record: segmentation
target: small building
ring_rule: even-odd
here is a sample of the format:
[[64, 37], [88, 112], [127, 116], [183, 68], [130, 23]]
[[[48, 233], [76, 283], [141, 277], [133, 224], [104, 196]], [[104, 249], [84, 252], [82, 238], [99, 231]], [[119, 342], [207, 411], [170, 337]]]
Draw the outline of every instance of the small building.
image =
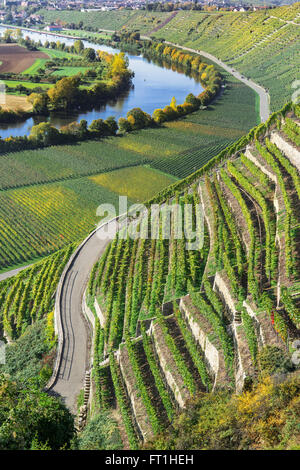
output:
[[59, 25], [50, 25], [46, 26], [45, 30], [49, 31], [50, 32], [55, 32], [63, 30], [61, 29], [63, 28]]

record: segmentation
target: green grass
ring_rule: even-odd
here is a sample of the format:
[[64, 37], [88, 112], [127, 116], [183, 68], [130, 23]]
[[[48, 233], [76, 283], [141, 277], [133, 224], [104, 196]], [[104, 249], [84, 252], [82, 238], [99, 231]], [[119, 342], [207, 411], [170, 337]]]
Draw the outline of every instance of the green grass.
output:
[[4, 82], [7, 86], [12, 87], [16, 87], [17, 85], [21, 85], [27, 88], [31, 89], [39, 87], [47, 89], [48, 88], [52, 85], [44, 83], [37, 83], [25, 81], [15, 80], [4, 80]]
[[142, 202], [148, 200], [163, 188], [175, 182], [178, 179], [158, 171], [154, 170], [149, 167], [142, 166], [140, 167], [134, 167], [121, 169], [91, 177], [88, 179], [112, 191], [121, 195], [127, 195], [129, 199], [135, 202]]
[[60, 68], [60, 69], [53, 72], [52, 75], [63, 76], [67, 76], [67, 77], [78, 74], [79, 73], [83, 73], [88, 70], [89, 70], [89, 67], [81, 67], [68, 66]]
[[[54, 49], [46, 48], [40, 47], [42, 48], [39, 48], [40, 51], [45, 53], [45, 54], [49, 55], [50, 58], [71, 58], [78, 57], [78, 55], [69, 53], [64, 51]], [[62, 40], [61, 42], [63, 42], [63, 37]]]
[[38, 59], [36, 59], [34, 63], [27, 69], [22, 73], [24, 74], [28, 74], [33, 75], [37, 74], [38, 69], [42, 68], [46, 65], [45, 64], [48, 59], [44, 59], [40, 58]]
[[64, 34], [72, 36], [76, 36], [82, 38], [92, 38], [97, 39], [101, 38], [103, 39], [107, 39], [111, 38], [112, 34], [113, 33], [105, 32], [95, 32], [80, 30], [77, 29], [73, 30], [64, 29], [61, 34]]

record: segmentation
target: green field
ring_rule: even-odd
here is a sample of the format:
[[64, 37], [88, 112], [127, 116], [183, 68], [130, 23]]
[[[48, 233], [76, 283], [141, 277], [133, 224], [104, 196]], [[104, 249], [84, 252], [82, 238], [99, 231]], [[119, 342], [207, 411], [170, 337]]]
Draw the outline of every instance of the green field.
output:
[[149, 167], [141, 166], [136, 167], [126, 168], [90, 177], [89, 180], [90, 180], [120, 195], [126, 195], [131, 201], [138, 202], [143, 202], [148, 200], [159, 192], [163, 188], [175, 182], [177, 178], [171, 176], [154, 170]]
[[[49, 55], [50, 58], [71, 58], [78, 57], [78, 55], [69, 53], [64, 51], [48, 48], [44, 48], [43, 47], [39, 48], [40, 51], [45, 53], [45, 54]], [[63, 37], [61, 41], [62, 43], [63, 41]]]
[[[147, 199], [163, 188], [174, 182], [174, 178], [167, 175], [163, 175], [149, 168], [129, 169], [109, 175], [96, 175], [92, 178], [86, 177], [51, 184], [35, 185], [18, 189], [2, 191], [0, 193], [0, 270], [10, 266], [21, 265], [42, 256], [45, 256], [57, 250], [70, 243], [85, 237], [88, 232], [92, 230], [100, 219], [96, 217], [96, 208], [103, 203], [112, 203], [118, 211], [118, 198], [119, 194], [128, 196], [129, 201], [136, 202]], [[115, 186], [112, 182], [121, 181], [126, 177], [126, 184]]]
[[36, 74], [39, 68], [43, 68], [44, 67], [46, 62], [49, 59], [44, 59], [38, 58], [40, 59], [36, 59], [34, 63], [27, 69], [22, 73], [24, 74], [28, 74], [32, 75]]
[[82, 30], [78, 29], [71, 30], [67, 29], [63, 29], [62, 34], [79, 37], [82, 38], [94, 38], [98, 39], [100, 38], [107, 39], [111, 38], [112, 34], [113, 33], [107, 32], [100, 32], [94, 33], [96, 32]]
[[105, 171], [140, 163], [144, 163], [145, 159], [141, 157], [138, 153], [127, 151], [120, 152], [119, 148], [115, 145], [115, 141], [120, 139], [111, 138], [100, 141], [91, 141], [70, 145], [48, 147], [44, 149], [21, 151], [0, 156], [0, 189], [13, 188], [33, 184], [37, 184], [95, 174]]
[[4, 80], [4, 82], [7, 86], [12, 87], [16, 87], [17, 85], [21, 85], [27, 88], [31, 89], [39, 87], [44, 88], [46, 89], [50, 87], [51, 85], [47, 83], [37, 83], [25, 81], [15, 80]]
[[53, 75], [62, 76], [70, 76], [75, 75], [79, 73], [83, 73], [88, 70], [89, 70], [89, 67], [75, 67], [69, 66], [71, 67], [66, 66], [68, 67], [63, 67], [56, 71], [52, 73]]
[[84, 13], [77, 11], [49, 11], [45, 9], [42, 9], [37, 12], [37, 14], [44, 16], [45, 22], [54, 22], [58, 20], [69, 23], [73, 23], [77, 24], [81, 21], [83, 21], [84, 26], [90, 26], [95, 27], [101, 29], [101, 28], [109, 30], [119, 30], [123, 25], [127, 23], [129, 19], [138, 15], [135, 11], [126, 10], [122, 10], [117, 12], [104, 12], [100, 11], [94, 12], [84, 12]]

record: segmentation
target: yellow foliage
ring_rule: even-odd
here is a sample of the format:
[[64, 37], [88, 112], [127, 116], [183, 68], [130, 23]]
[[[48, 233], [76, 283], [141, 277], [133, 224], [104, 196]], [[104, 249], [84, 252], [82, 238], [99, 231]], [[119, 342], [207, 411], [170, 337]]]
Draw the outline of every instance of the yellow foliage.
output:
[[113, 60], [111, 72], [112, 76], [119, 75], [121, 75], [126, 72], [126, 68], [125, 55], [123, 52], [118, 53], [120, 54], [115, 54], [114, 56], [114, 60]]
[[135, 123], [135, 117], [134, 119], [133, 115], [129, 115], [127, 121], [128, 119], [129, 124], [130, 123], [133, 127]]
[[172, 109], [176, 111], [177, 109], [177, 104], [176, 99], [174, 96], [171, 101], [170, 106]]

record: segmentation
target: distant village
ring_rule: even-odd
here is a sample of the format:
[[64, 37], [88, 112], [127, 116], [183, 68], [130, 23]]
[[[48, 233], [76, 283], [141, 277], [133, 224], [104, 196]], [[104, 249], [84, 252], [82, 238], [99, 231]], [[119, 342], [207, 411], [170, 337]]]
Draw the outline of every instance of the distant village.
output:
[[85, 12], [94, 11], [110, 11], [122, 9], [161, 11], [188, 10], [188, 9], [212, 11], [229, 11], [240, 12], [262, 10], [271, 7], [266, 5], [260, 6], [249, 4], [243, 1], [237, 2], [223, 0], [207, 1], [186, 1], [182, 2], [174, 1], [168, 1], [150, 2], [146, 0], [121, 0], [117, 1], [93, 0], [70, 0], [50, 1], [44, 0], [40, 1], [28, 0], [2, 0], [0, 3], [0, 23], [31, 27], [46, 24], [45, 29], [49, 31], [59, 31], [63, 28], [61, 24], [48, 24], [44, 22], [44, 18], [38, 13], [41, 8], [58, 11], [63, 10], [73, 10]]

